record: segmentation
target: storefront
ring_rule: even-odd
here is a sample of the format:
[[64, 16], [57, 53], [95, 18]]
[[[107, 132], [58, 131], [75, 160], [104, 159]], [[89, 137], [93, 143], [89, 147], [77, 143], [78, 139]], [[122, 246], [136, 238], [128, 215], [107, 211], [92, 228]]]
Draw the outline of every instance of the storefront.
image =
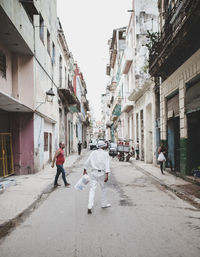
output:
[[199, 156], [200, 148], [200, 78], [199, 81], [196, 77], [196, 79], [192, 81], [186, 85], [186, 101], [185, 99], [186, 107], [187, 118], [188, 138], [187, 160], [187, 162], [189, 173], [193, 172], [192, 171], [192, 169], [197, 169], [200, 165], [200, 154]]

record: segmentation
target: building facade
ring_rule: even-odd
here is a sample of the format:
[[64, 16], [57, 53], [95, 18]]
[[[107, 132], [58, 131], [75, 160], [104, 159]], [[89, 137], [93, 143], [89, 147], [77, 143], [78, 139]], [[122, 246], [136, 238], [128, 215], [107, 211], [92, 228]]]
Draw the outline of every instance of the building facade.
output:
[[200, 21], [198, 13], [200, 6], [200, 1], [182, 1], [178, 0], [174, 1], [167, 1], [162, 0], [158, 1], [160, 16], [160, 34], [156, 41], [152, 46], [150, 54], [150, 75], [154, 77], [157, 84], [157, 93], [160, 100], [156, 107], [158, 113], [160, 113], [160, 133], [161, 139], [168, 149], [169, 163], [175, 171], [179, 171], [183, 175], [190, 175], [193, 169], [197, 168], [200, 164], [198, 154], [198, 150], [200, 146], [199, 128], [200, 92], [199, 80], [200, 74], [200, 57], [199, 46], [200, 40], [199, 36]]
[[25, 0], [10, 1], [2, 0], [0, 3], [0, 27], [1, 31], [0, 46], [0, 142], [1, 146], [0, 153], [0, 177], [5, 177], [11, 174], [25, 174], [37, 172], [50, 162], [54, 153], [58, 146], [59, 141], [65, 141], [67, 148], [66, 154], [71, 153], [71, 149], [73, 144], [73, 136], [72, 132], [74, 128], [72, 111], [70, 113], [70, 106], [80, 105], [80, 101], [76, 97], [73, 86], [74, 68], [73, 59], [69, 51], [60, 22], [57, 17], [57, 0], [52, 0], [24, 1]]

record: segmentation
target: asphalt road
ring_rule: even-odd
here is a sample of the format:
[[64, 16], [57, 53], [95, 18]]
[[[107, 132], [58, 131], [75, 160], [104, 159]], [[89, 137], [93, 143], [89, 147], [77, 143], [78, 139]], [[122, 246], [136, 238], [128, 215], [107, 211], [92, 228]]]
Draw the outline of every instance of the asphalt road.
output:
[[163, 188], [159, 183], [154, 180], [135, 168], [129, 163], [121, 162], [111, 159], [111, 169], [112, 173], [108, 183], [108, 194], [112, 207], [107, 209], [102, 209], [100, 201], [100, 189], [98, 188], [96, 193], [94, 210], [91, 216], [87, 214], [88, 187], [83, 191], [76, 191], [73, 186], [78, 180], [82, 173], [82, 167], [86, 156], [82, 156], [82, 159], [70, 168], [70, 173], [68, 180], [73, 185], [69, 188], [59, 187], [50, 194], [45, 196], [37, 208], [13, 231], [6, 237], [0, 241], [0, 257], [104, 257], [195, 257], [200, 256], [200, 210], [195, 208], [172, 193]]

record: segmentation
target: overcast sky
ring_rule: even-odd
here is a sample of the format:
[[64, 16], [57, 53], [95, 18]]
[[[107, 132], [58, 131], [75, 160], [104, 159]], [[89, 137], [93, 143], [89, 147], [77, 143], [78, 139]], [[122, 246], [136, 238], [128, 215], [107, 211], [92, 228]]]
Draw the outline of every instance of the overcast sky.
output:
[[100, 95], [105, 92], [106, 82], [106, 65], [108, 62], [108, 47], [107, 43], [112, 35], [113, 29], [123, 27], [128, 25], [130, 13], [126, 11], [132, 8], [131, 0], [57, 0], [58, 6], [58, 17], [60, 18], [69, 48], [78, 64], [84, 76], [87, 86], [88, 92], [87, 97], [97, 119], [100, 119]]

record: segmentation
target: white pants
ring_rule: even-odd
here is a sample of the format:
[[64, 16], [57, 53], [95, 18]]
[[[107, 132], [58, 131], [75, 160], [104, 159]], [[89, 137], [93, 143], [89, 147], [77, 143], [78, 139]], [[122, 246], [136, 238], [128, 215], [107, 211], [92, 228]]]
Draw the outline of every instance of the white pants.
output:
[[105, 173], [103, 172], [98, 172], [97, 170], [90, 172], [90, 189], [89, 194], [88, 209], [92, 209], [92, 208], [94, 204], [95, 191], [97, 186], [97, 183], [99, 183], [101, 187], [101, 202], [102, 206], [105, 206], [107, 203], [106, 192], [106, 188], [105, 184], [106, 184], [104, 181], [105, 177]]

